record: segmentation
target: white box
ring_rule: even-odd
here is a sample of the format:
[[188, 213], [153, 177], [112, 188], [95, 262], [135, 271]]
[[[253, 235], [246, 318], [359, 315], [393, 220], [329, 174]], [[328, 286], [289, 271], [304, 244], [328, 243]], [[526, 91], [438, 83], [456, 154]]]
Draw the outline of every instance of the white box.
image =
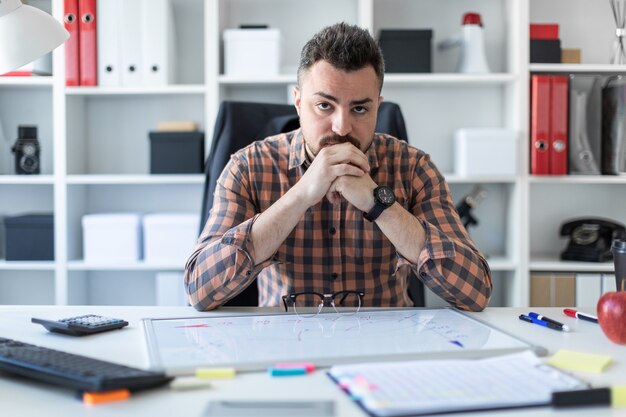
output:
[[455, 174], [461, 176], [502, 175], [517, 175], [517, 132], [511, 129], [497, 128], [465, 128], [456, 130], [454, 140], [454, 160]]
[[223, 34], [224, 40], [224, 72], [226, 75], [249, 76], [267, 76], [278, 75], [280, 71], [280, 62], [281, 58], [280, 51], [280, 33], [279, 29], [226, 29]]
[[197, 241], [198, 237], [200, 218], [199, 214], [181, 213], [153, 213], [144, 215], [143, 222], [144, 258], [146, 262], [170, 263], [177, 263], [183, 266], [190, 255]]
[[142, 257], [141, 226], [141, 213], [102, 213], [100, 214], [90, 214], [82, 216], [83, 236], [83, 256], [85, 261], [90, 262], [116, 261], [127, 262], [139, 261]]

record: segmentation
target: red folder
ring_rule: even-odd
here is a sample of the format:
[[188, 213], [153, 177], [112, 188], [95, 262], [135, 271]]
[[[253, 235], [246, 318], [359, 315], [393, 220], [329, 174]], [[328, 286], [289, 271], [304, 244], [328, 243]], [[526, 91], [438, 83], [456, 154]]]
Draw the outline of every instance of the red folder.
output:
[[551, 90], [550, 85], [550, 76], [544, 75], [533, 75], [531, 79], [531, 119], [530, 170], [532, 175], [550, 175], [549, 147], [550, 129], [550, 94]]
[[79, 27], [78, 25], [79, 19], [78, 0], [64, 0], [64, 28], [70, 33], [70, 37], [65, 43], [65, 57], [66, 69], [65, 73], [67, 86], [79, 86]]
[[97, 22], [96, 9], [96, 0], [78, 0], [79, 18], [79, 55], [80, 77], [80, 85], [85, 86], [93, 86], [97, 85], [97, 37], [96, 26]]
[[568, 76], [551, 76], [551, 81], [550, 124], [550, 130], [551, 130], [549, 142], [550, 158], [550, 175], [567, 175], [568, 171], [568, 102], [569, 80]]

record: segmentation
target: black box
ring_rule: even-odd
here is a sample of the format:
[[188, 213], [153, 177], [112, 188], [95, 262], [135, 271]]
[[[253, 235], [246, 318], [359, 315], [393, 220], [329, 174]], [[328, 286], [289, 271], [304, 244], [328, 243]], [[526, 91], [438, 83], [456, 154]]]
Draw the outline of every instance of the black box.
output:
[[191, 174], [202, 173], [204, 170], [204, 132], [149, 132], [150, 146], [150, 174]]
[[530, 63], [561, 63], [561, 48], [560, 39], [530, 39]]
[[54, 260], [54, 233], [53, 228], [54, 218], [52, 214], [26, 214], [28, 215], [10, 216], [5, 216], [4, 221], [5, 230], [6, 260], [9, 261], [48, 260]]
[[379, 43], [384, 56], [386, 73], [427, 73], [432, 72], [431, 61], [431, 42], [433, 31], [429, 29], [396, 29], [392, 30], [380, 30]]

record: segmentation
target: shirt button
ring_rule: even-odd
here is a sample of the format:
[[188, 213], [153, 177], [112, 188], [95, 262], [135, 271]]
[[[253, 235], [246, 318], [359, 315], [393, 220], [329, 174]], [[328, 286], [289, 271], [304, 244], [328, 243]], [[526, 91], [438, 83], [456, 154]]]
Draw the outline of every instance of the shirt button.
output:
[[334, 227], [330, 227], [329, 231], [331, 235], [334, 235], [336, 232], [336, 228]]
[[249, 269], [247, 272], [246, 270], [246, 275], [249, 276], [251, 275], [251, 271]]
[[331, 276], [333, 280], [336, 280], [338, 278], [338, 274], [336, 273], [332, 273]]

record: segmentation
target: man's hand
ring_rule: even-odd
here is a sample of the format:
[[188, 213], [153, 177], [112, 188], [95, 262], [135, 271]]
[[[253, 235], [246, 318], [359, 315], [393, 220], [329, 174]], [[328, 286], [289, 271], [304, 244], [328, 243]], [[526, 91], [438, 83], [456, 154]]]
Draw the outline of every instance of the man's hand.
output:
[[336, 179], [331, 186], [327, 194], [328, 198], [333, 204], [340, 201], [342, 197], [358, 209], [364, 212], [369, 212], [375, 204], [373, 192], [377, 185], [369, 175], [364, 175], [359, 177], [353, 176], [341, 176]]
[[338, 178], [365, 178], [374, 183], [369, 176], [370, 167], [367, 158], [363, 152], [350, 143], [345, 143], [328, 146], [321, 149], [303, 176], [293, 188], [298, 188], [298, 194], [308, 203], [308, 207], [315, 206], [326, 194], [331, 202], [336, 201], [331, 193], [342, 191], [333, 189], [333, 185]]

